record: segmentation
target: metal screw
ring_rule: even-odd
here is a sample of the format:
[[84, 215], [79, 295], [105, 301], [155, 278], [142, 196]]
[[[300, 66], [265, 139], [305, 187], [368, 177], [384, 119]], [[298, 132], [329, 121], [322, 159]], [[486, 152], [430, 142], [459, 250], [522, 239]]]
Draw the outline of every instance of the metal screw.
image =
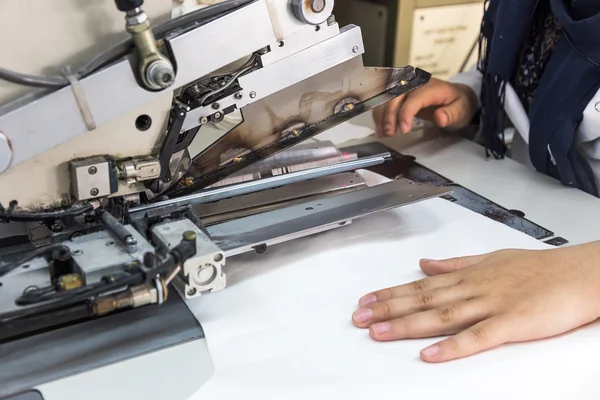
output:
[[135, 238], [131, 236], [127, 236], [125, 240], [126, 244], [128, 245], [132, 245], [137, 244], [137, 242]]
[[32, 285], [25, 288], [23, 292], [23, 295], [27, 295], [28, 293], [33, 292], [38, 290], [40, 289], [36, 286]]
[[200, 120], [201, 124], [207, 124], [208, 122], [208, 118], [206, 117], [202, 117]]
[[97, 173], [97, 168], [95, 166], [91, 166], [90, 168], [89, 166], [88, 173], [91, 175], [93, 175]]
[[214, 258], [215, 261], [218, 262], [222, 261], [223, 257], [223, 255], [221, 254], [216, 254]]
[[256, 92], [252, 91], [250, 94], [250, 98], [254, 98], [252, 99], [256, 98], [257, 95]]
[[172, 85], [174, 81], [174, 71], [172, 66], [166, 61], [161, 59], [153, 62], [149, 65], [146, 71], [146, 78], [149, 83], [154, 86], [164, 89]]
[[240, 92], [239, 92], [234, 95], [235, 99], [239, 100], [243, 98], [243, 94]]
[[336, 15], [331, 15], [327, 20], [328, 27], [329, 26], [333, 25], [337, 22], [335, 16]]
[[90, 190], [90, 195], [95, 197], [96, 196], [99, 194], [99, 190], [96, 188], [94, 188]]
[[352, 49], [353, 53], [358, 53], [359, 49], [359, 48], [358, 46], [354, 46]]
[[600, 102], [597, 102], [595, 105], [595, 107], [596, 111], [600, 112]]
[[325, 0], [312, 0], [311, 4], [311, 8], [313, 12], [317, 13], [321, 13], [325, 8], [326, 4]]
[[72, 254], [77, 256], [83, 254], [83, 251], [81, 250], [76, 250], [72, 252]]
[[52, 224], [50, 228], [52, 232], [57, 233], [59, 233], [63, 231], [65, 226], [64, 225], [59, 219]]
[[189, 295], [187, 296], [192, 296], [196, 294], [196, 292], [197, 292], [195, 288], [190, 288], [192, 289], [189, 289], [187, 293]]
[[220, 108], [220, 104], [218, 103], [213, 103], [212, 106], [213, 109], [218, 109]]
[[215, 119], [217, 119], [217, 120], [221, 118], [222, 114], [219, 112], [218, 112], [214, 114]]
[[187, 241], [192, 241], [196, 239], [197, 237], [197, 236], [196, 232], [192, 231], [187, 231], [183, 233], [183, 239]]

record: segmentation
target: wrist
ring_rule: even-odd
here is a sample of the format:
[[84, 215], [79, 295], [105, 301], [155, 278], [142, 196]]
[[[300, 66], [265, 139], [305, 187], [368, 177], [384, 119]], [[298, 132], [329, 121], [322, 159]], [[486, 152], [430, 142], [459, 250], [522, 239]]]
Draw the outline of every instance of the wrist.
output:
[[464, 99], [464, 103], [467, 111], [467, 115], [469, 123], [474, 119], [480, 108], [480, 101], [479, 96], [474, 90], [471, 86], [465, 84], [459, 83], [453, 83], [457, 90], [461, 92], [461, 95]]

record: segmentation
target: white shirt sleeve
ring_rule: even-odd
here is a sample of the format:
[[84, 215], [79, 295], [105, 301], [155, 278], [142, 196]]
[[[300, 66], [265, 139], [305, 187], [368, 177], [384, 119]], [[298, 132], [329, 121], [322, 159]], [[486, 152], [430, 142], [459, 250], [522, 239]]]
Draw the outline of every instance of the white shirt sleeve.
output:
[[464, 72], [454, 76], [447, 80], [452, 83], [459, 84], [463, 84], [470, 87], [475, 93], [477, 97], [478, 101], [478, 106], [480, 106], [479, 101], [479, 97], [481, 92], [482, 82], [483, 77], [480, 71], [478, 71], [477, 66], [473, 65], [470, 69]]

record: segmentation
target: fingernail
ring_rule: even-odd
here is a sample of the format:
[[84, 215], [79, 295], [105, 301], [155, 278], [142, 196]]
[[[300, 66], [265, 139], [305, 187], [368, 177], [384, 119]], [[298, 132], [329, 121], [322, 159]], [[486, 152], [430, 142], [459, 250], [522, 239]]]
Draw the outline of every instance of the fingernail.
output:
[[391, 329], [391, 325], [390, 322], [381, 322], [383, 323], [378, 323], [371, 326], [372, 332], [378, 335], [380, 335], [387, 332]]
[[408, 133], [409, 131], [408, 125], [404, 122], [401, 122], [400, 125], [400, 129], [403, 134]]
[[383, 132], [385, 135], [389, 135], [392, 134], [392, 126], [388, 124], [387, 123], [384, 127]]
[[439, 347], [438, 345], [434, 345], [432, 346], [431, 346], [422, 350], [422, 355], [428, 358], [436, 355], [439, 351]]
[[366, 295], [359, 300], [359, 306], [362, 307], [367, 306], [369, 305], [377, 302], [377, 299], [375, 295]]
[[362, 324], [366, 323], [372, 319], [373, 315], [373, 311], [370, 309], [365, 309], [363, 308], [358, 310], [354, 313], [353, 318], [356, 322]]
[[431, 259], [422, 259], [421, 261], [425, 263], [429, 263], [435, 261]]

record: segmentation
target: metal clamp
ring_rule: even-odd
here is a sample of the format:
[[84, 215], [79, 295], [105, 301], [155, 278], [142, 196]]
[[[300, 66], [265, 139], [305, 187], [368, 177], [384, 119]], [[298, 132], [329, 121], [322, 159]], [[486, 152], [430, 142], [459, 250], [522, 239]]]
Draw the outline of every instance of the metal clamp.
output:
[[126, 29], [131, 35], [139, 56], [139, 73], [144, 86], [151, 90], [161, 90], [169, 87], [175, 82], [175, 72], [173, 66], [170, 61], [159, 52], [156, 40], [153, 34], [150, 19], [139, 7], [126, 12]]

